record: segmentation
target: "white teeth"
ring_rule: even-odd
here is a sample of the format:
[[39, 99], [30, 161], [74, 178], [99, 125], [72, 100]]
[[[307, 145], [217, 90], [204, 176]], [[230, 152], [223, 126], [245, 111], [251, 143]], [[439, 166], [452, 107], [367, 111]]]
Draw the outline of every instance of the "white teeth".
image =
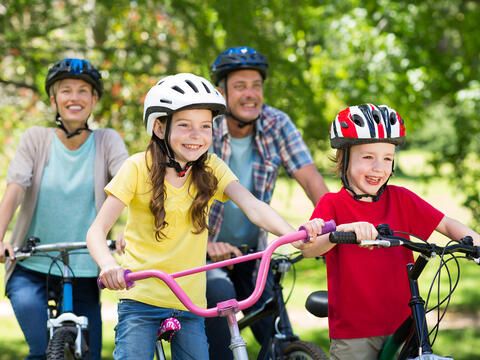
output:
[[81, 110], [82, 108], [82, 107], [77, 105], [74, 105], [66, 107], [71, 110]]
[[202, 145], [189, 145], [185, 144], [184, 147], [186, 147], [188, 149], [192, 150], [196, 150], [202, 147], [200, 146]]
[[378, 182], [382, 179], [378, 177], [366, 176], [366, 180], [370, 182]]

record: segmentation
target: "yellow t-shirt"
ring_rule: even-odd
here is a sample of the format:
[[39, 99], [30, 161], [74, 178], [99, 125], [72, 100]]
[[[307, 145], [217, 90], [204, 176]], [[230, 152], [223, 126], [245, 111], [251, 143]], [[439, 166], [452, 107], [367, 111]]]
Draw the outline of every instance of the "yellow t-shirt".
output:
[[[128, 213], [125, 231], [126, 248], [121, 260], [121, 267], [135, 271], [153, 269], [161, 270], [169, 274], [205, 264], [208, 235], [207, 229], [199, 234], [192, 233], [193, 227], [189, 211], [193, 198], [188, 192], [191, 181], [191, 173], [182, 188], [177, 188], [165, 181], [166, 193], [165, 207], [167, 227], [162, 230], [165, 235], [160, 241], [155, 240], [154, 223], [154, 218], [149, 208], [151, 197], [151, 185], [145, 159], [145, 151], [134, 155], [125, 161], [121, 168], [105, 189], [109, 195], [113, 195], [122, 201], [128, 208]], [[134, 300], [156, 306], [179, 309], [186, 309], [163, 281], [154, 278], [137, 281], [135, 286], [129, 290], [119, 292], [120, 298]], [[212, 168], [214, 174], [218, 180], [218, 188], [208, 206], [215, 200], [224, 202], [229, 199], [224, 193], [225, 186], [238, 179], [225, 163], [214, 154], [209, 154], [206, 164]], [[205, 308], [206, 281], [205, 272], [175, 279], [178, 283], [196, 305]], [[192, 184], [190, 191], [196, 192]]]

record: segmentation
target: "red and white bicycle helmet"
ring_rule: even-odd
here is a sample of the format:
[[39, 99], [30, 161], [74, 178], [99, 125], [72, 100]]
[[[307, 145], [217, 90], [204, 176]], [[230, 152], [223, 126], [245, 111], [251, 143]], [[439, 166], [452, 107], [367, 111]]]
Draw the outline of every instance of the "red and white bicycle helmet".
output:
[[363, 104], [361, 105], [351, 106], [339, 112], [336, 117], [331, 126], [330, 135], [330, 140], [332, 148], [343, 148], [358, 144], [381, 142], [391, 143], [397, 145], [403, 144], [405, 140], [406, 132], [404, 121], [396, 111], [385, 105]]
[[210, 109], [214, 116], [224, 112], [226, 107], [225, 99], [223, 97], [207, 79], [190, 73], [179, 73], [179, 74], [168, 76], [162, 79], [149, 90], [144, 101], [144, 107], [143, 120], [148, 134], [152, 136], [153, 125], [156, 118], [172, 115], [173, 112], [188, 108]]

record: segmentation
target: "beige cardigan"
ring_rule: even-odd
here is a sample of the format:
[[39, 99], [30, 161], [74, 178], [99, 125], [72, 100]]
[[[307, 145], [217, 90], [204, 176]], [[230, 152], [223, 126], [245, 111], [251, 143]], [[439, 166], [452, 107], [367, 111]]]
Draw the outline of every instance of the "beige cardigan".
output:
[[[31, 127], [22, 136], [15, 155], [10, 163], [7, 175], [7, 183], [15, 183], [24, 187], [25, 193], [13, 231], [11, 241], [14, 247], [23, 246], [34, 212], [44, 169], [49, 159], [51, 145], [56, 128]], [[126, 147], [119, 134], [112, 129], [98, 129], [93, 132], [95, 143], [94, 179], [95, 195], [95, 201], [97, 212], [106, 198], [104, 187], [116, 173], [128, 155]], [[15, 263], [7, 259], [5, 275], [5, 286], [14, 268]]]

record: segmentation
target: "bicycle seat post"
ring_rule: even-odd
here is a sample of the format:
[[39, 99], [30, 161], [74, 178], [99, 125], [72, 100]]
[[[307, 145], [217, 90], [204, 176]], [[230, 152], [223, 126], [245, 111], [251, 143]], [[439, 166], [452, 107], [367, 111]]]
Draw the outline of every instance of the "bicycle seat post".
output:
[[218, 312], [219, 316], [226, 318], [230, 332], [231, 336], [231, 342], [229, 347], [233, 354], [234, 360], [248, 360], [248, 355], [246, 349], [246, 344], [244, 340], [241, 336], [236, 317], [236, 313], [238, 312], [238, 302], [234, 299], [221, 302], [217, 304]]

